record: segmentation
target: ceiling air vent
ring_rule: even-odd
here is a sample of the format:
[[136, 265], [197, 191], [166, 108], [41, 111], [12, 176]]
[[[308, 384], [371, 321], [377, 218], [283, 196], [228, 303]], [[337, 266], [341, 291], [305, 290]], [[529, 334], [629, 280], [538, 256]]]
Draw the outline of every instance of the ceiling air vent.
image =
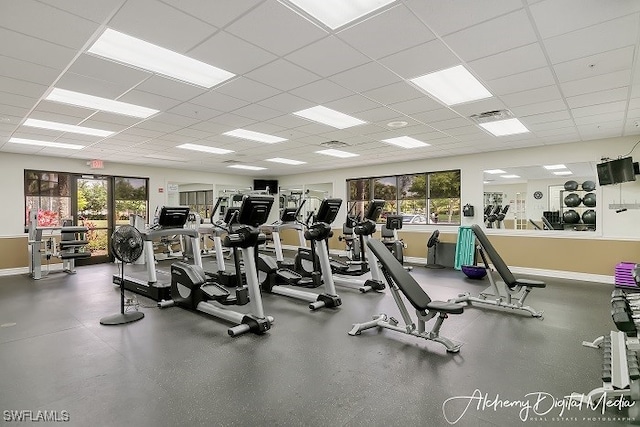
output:
[[495, 111], [490, 111], [472, 115], [469, 118], [478, 124], [497, 121], [511, 119], [515, 117], [511, 111], [507, 110], [493, 110]]
[[329, 148], [340, 148], [345, 147], [350, 145], [347, 143], [335, 140], [331, 140], [333, 141], [327, 141], [320, 144], [321, 146]]

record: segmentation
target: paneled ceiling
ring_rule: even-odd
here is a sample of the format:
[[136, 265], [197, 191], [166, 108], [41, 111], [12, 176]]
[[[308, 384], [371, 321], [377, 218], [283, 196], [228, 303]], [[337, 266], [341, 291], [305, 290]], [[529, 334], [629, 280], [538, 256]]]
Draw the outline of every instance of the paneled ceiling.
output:
[[[0, 152], [86, 159], [184, 169], [261, 176], [274, 176], [407, 160], [413, 160], [640, 134], [640, 71], [638, 63], [640, 0], [515, 0], [397, 1], [353, 24], [334, 31], [297, 12], [283, 0], [86, 0], [80, 1], [22, 0], [1, 2], [0, 8]], [[208, 90], [99, 58], [86, 51], [108, 27], [232, 72], [236, 77]], [[489, 99], [447, 107], [409, 83], [409, 79], [462, 63], [493, 95]], [[144, 120], [55, 103], [43, 99], [56, 87], [158, 109], [158, 114]], [[508, 108], [531, 132], [498, 138], [488, 133], [469, 120], [469, 115]], [[368, 123], [341, 130], [306, 120], [291, 113], [319, 105], [349, 114]], [[92, 127], [116, 132], [107, 139], [22, 126], [27, 118]], [[238, 127], [288, 139], [276, 144], [265, 144], [222, 135]], [[47, 148], [9, 143], [10, 137], [81, 144], [82, 150]], [[328, 141], [341, 141], [356, 157], [340, 159], [315, 153]], [[380, 140], [407, 135], [431, 145], [416, 149], [401, 149]], [[216, 155], [175, 148], [184, 142], [234, 150], [231, 154]], [[264, 161], [271, 156], [308, 162], [297, 167]], [[268, 168], [261, 171], [244, 171], [227, 168], [233, 162]], [[388, 126], [394, 122], [407, 122], [404, 127]]]

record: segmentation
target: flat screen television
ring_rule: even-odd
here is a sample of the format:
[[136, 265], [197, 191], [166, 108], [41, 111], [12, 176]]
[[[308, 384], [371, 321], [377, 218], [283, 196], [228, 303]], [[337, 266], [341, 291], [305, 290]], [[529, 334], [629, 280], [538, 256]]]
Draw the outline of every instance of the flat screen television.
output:
[[597, 169], [598, 180], [600, 185], [608, 185], [621, 183], [631, 181], [635, 181], [635, 174], [633, 162], [631, 157], [627, 157], [598, 164]]
[[254, 179], [254, 184], [252, 189], [260, 191], [264, 190], [269, 189], [269, 194], [277, 194], [278, 192], [278, 180], [272, 180]]

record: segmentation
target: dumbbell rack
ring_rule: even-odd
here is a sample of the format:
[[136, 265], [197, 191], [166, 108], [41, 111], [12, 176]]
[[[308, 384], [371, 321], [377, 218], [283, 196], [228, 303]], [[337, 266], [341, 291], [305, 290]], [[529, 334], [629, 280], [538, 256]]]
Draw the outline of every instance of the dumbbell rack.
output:
[[634, 401], [640, 400], [640, 368], [636, 351], [640, 350], [640, 343], [637, 332], [637, 327], [640, 322], [640, 294], [634, 294], [628, 295], [621, 290], [617, 289], [612, 292], [611, 305], [611, 316], [619, 331], [611, 331], [609, 335], [599, 337], [592, 342], [584, 341], [583, 346], [603, 349], [603, 364], [602, 377], [603, 385], [590, 391], [586, 396], [579, 396], [578, 400], [585, 402], [593, 402], [599, 399], [604, 395], [608, 398], [622, 396], [629, 398]]

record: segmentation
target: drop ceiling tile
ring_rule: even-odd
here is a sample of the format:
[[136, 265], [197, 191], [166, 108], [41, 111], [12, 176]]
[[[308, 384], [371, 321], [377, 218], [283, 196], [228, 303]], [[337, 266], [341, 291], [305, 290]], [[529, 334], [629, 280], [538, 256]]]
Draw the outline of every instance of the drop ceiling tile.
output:
[[591, 125], [600, 126], [605, 124], [609, 122], [614, 122], [618, 123], [622, 125], [624, 118], [624, 111], [614, 112], [602, 114], [593, 114], [585, 115], [581, 117], [577, 117], [574, 119], [576, 124], [579, 128], [587, 125]]
[[64, 89], [110, 99], [116, 99], [131, 88], [125, 85], [112, 83], [102, 80], [98, 80], [73, 73], [64, 73], [56, 83], [56, 87]]
[[[540, 122], [530, 122], [527, 117], [520, 119], [527, 128], [533, 132], [537, 132], [546, 130], [550, 130], [567, 128], [574, 127], [574, 121], [571, 119], [558, 120], [549, 122], [550, 121]], [[536, 117], [534, 116], [528, 116], [531, 117]]]
[[239, 75], [244, 74], [268, 63], [278, 58], [271, 53], [264, 50], [226, 32], [220, 31], [210, 38], [201, 43], [187, 54], [192, 57], [230, 72]]
[[100, 80], [130, 87], [134, 86], [152, 76], [152, 73], [104, 59], [88, 54], [81, 54], [73, 63], [66, 72], [73, 73]]
[[635, 1], [618, 1], [613, 4], [596, 0], [571, 0], [559, 1], [547, 0], [531, 6], [530, 10], [536, 23], [538, 30], [543, 38], [548, 38], [604, 22], [640, 11], [640, 3]]
[[148, 92], [157, 95], [183, 101], [189, 100], [206, 92], [206, 89], [205, 89], [181, 82], [156, 75], [154, 75], [136, 87], [136, 90]]
[[419, 123], [407, 117], [403, 116], [398, 116], [397, 112], [391, 109], [384, 107], [378, 107], [369, 110], [363, 111], [358, 112], [358, 117], [362, 120], [364, 120], [370, 123], [375, 123], [379, 125], [381, 124], [386, 126], [386, 123], [393, 121], [404, 121], [413, 125], [417, 124]]
[[638, 33], [638, 20], [636, 16], [631, 15], [555, 37], [544, 40], [544, 44], [550, 59], [553, 64], [600, 53], [636, 44]]
[[262, 106], [285, 113], [290, 113], [315, 106], [312, 102], [289, 93], [284, 92], [280, 94], [264, 100], [259, 103]]
[[40, 98], [44, 94], [48, 87], [45, 85], [39, 84], [7, 77], [0, 76], [0, 92], [8, 93], [26, 96], [35, 99]]
[[242, 128], [255, 123], [255, 120], [234, 114], [226, 113], [215, 118], [211, 120], [211, 122], [218, 123], [227, 126], [227, 131], [232, 130], [238, 128]]
[[555, 122], [561, 120], [570, 120], [571, 116], [567, 110], [565, 109], [549, 113], [542, 113], [524, 116], [520, 116], [521, 120], [527, 125], [531, 124], [535, 124], [551, 122]]
[[560, 82], [566, 82], [624, 70], [629, 70], [633, 67], [634, 49], [634, 45], [622, 48], [613, 50], [594, 55], [556, 64], [553, 67], [556, 74]]
[[456, 112], [447, 108], [440, 108], [440, 109], [419, 113], [412, 115], [412, 119], [413, 118], [427, 124], [434, 122], [445, 120], [452, 119], [460, 117]]
[[[377, 59], [431, 40], [435, 39], [434, 34], [403, 5], [398, 5], [339, 32], [338, 37], [371, 58]], [[381, 31], [382, 28], [402, 28], [402, 31]]]
[[405, 2], [409, 8], [438, 34], [442, 36], [494, 18], [509, 12], [522, 8], [522, 2], [518, 0], [496, 0], [480, 2], [471, 0], [460, 0], [453, 2], [426, 2], [423, 0], [409, 0]]
[[154, 117], [144, 121], [136, 125], [136, 128], [153, 130], [154, 131], [162, 132], [166, 134], [180, 129], [186, 127], [178, 124], [169, 124], [158, 118]]
[[191, 99], [189, 102], [213, 109], [226, 112], [230, 112], [249, 104], [249, 102], [223, 94], [216, 90], [212, 90], [196, 97]]
[[499, 98], [495, 97], [491, 97], [486, 99], [452, 106], [452, 110], [465, 117], [468, 117], [474, 114], [478, 114], [484, 112], [490, 111], [501, 110], [507, 108], [504, 102], [502, 102]]
[[[329, 36], [302, 48], [286, 56], [286, 59], [297, 65], [313, 72], [323, 77], [329, 76], [369, 62], [369, 58], [334, 36]], [[326, 59], [331, 57], [331, 61]]]
[[[4, 2], [0, 16], [0, 27], [16, 31], [57, 45], [75, 49], [80, 49], [98, 28], [97, 24], [80, 17], [42, 3], [31, 0], [22, 0], [18, 2]], [[7, 45], [7, 40], [2, 37], [4, 49]]]
[[534, 43], [506, 51], [484, 58], [473, 61], [468, 64], [472, 71], [483, 80], [488, 81], [507, 76], [548, 66], [542, 49], [538, 43]]
[[324, 37], [327, 33], [312, 23], [278, 2], [270, 0], [255, 8], [241, 19], [229, 25], [225, 30], [251, 43], [277, 55], [282, 56]]
[[603, 91], [597, 92], [570, 97], [567, 97], [566, 100], [570, 108], [577, 108], [591, 105], [608, 103], [615, 101], [626, 101], [629, 93], [629, 87], [622, 87]]
[[416, 113], [434, 110], [442, 108], [442, 105], [438, 102], [427, 96], [423, 96], [423, 97], [397, 103], [388, 106], [394, 110], [404, 114], [411, 115]]
[[67, 66], [73, 59], [75, 52], [73, 49], [54, 44], [45, 40], [42, 40], [2, 28], [0, 26], [0, 40], [2, 40], [2, 55], [5, 56], [61, 70]]
[[55, 8], [64, 10], [74, 15], [79, 16], [97, 23], [101, 24], [125, 2], [125, 0], [84, 0], [81, 2], [61, 2], [57, 0], [37, 0], [41, 3], [44, 3]]
[[308, 100], [317, 105], [323, 104], [327, 102], [353, 95], [354, 92], [328, 80], [320, 80], [310, 84], [294, 89], [290, 93]]
[[43, 100], [37, 106], [33, 112], [39, 112], [52, 113], [59, 114], [84, 120], [92, 114], [96, 112], [95, 110], [88, 109], [62, 104], [52, 102]]
[[296, 133], [303, 137], [307, 135], [299, 130], [300, 127], [306, 125], [310, 122], [307, 120], [291, 114], [286, 114], [281, 116], [271, 119], [265, 122], [290, 130], [295, 129]]
[[174, 2], [173, 6], [189, 14], [215, 26], [221, 28], [227, 25], [231, 22], [239, 18], [249, 10], [259, 3], [255, 1], [248, 1], [212, 2], [209, 0], [182, 0], [179, 2]]
[[195, 120], [201, 121], [205, 121], [213, 118], [223, 114], [223, 112], [187, 102], [186, 102], [172, 108], [167, 112], [180, 115], [191, 118]]
[[378, 61], [394, 72], [406, 79], [417, 77], [425, 74], [454, 66], [460, 64], [460, 60], [441, 40], [433, 40], [428, 42], [390, 55]]
[[469, 119], [461, 117], [454, 118], [440, 121], [431, 122], [428, 124], [437, 130], [442, 131], [446, 131], [450, 129], [453, 129], [461, 127], [466, 127], [473, 123]]
[[4, 92], [0, 92], [0, 98], [3, 104], [10, 106], [22, 108], [30, 108], [34, 106], [38, 102], [38, 98], [33, 97], [29, 97], [11, 93]]
[[570, 127], [553, 129], [548, 129], [540, 131], [535, 132], [536, 136], [541, 137], [545, 137], [558, 136], [562, 135], [568, 137], [572, 137], [578, 140], [579, 138], [579, 134], [575, 126]]
[[548, 101], [559, 100], [561, 99], [561, 93], [556, 85], [539, 88], [525, 91], [501, 96], [502, 99], [509, 108], [513, 107], [544, 102]]
[[110, 123], [112, 124], [121, 125], [122, 127], [126, 127], [134, 125], [140, 122], [142, 120], [139, 118], [131, 117], [115, 114], [104, 112], [97, 112], [91, 116], [91, 120], [94, 120], [98, 122]]
[[60, 71], [53, 68], [48, 67], [5, 56], [0, 56], [0, 75], [33, 83], [46, 85], [48, 86], [53, 83], [60, 73]]
[[487, 84], [490, 91], [496, 95], [502, 95], [534, 89], [555, 84], [555, 80], [552, 72], [548, 67], [545, 67], [512, 75], [488, 81]]
[[567, 106], [562, 100], [553, 100], [544, 102], [520, 106], [511, 108], [511, 110], [517, 117], [527, 116], [544, 113], [561, 111], [566, 110]]
[[598, 115], [602, 115], [621, 112], [622, 114], [626, 109], [627, 104], [626, 99], [622, 101], [611, 102], [595, 105], [585, 106], [587, 107], [572, 108], [571, 111], [573, 115], [576, 119], [587, 116]]
[[171, 125], [179, 126], [181, 128], [192, 126], [194, 124], [199, 122], [201, 120], [194, 119], [180, 115], [170, 113], [166, 112], [162, 112], [157, 115], [153, 117], [154, 121], [161, 121], [166, 124]]
[[631, 81], [631, 75], [630, 70], [624, 70], [602, 75], [561, 83], [561, 88], [564, 95], [568, 97], [589, 93], [629, 86]]
[[139, 90], [131, 90], [123, 95], [117, 100], [155, 109], [161, 111], [165, 111], [179, 105], [181, 101], [174, 99]]
[[401, 102], [423, 97], [423, 93], [411, 85], [405, 82], [399, 82], [369, 91], [363, 92], [363, 95], [385, 105]]
[[314, 81], [319, 80], [319, 76], [295, 65], [285, 60], [279, 59], [246, 74], [246, 77], [264, 84], [281, 90], [286, 91], [311, 83]]
[[402, 81], [400, 78], [382, 66], [374, 62], [371, 62], [366, 64], [344, 72], [340, 73], [328, 79], [346, 88], [356, 92], [362, 92]]
[[[213, 26], [156, 0], [127, 1], [109, 23], [109, 27], [129, 35], [180, 53], [185, 53], [206, 38], [212, 35], [217, 29]], [[152, 19], [148, 18], [152, 10]]]
[[525, 10], [519, 10], [446, 36], [442, 38], [464, 61], [470, 61], [536, 42], [537, 38]]
[[256, 104], [252, 104], [247, 106], [234, 110], [233, 114], [249, 118], [254, 121], [263, 121], [271, 119], [282, 115], [281, 111], [276, 110]]
[[354, 114], [360, 111], [368, 110], [379, 107], [379, 104], [361, 95], [354, 95], [326, 103], [325, 102], [324, 106], [346, 114]]
[[261, 83], [252, 80], [245, 77], [239, 77], [215, 89], [218, 92], [249, 102], [257, 102], [273, 96], [280, 93], [279, 90]]

